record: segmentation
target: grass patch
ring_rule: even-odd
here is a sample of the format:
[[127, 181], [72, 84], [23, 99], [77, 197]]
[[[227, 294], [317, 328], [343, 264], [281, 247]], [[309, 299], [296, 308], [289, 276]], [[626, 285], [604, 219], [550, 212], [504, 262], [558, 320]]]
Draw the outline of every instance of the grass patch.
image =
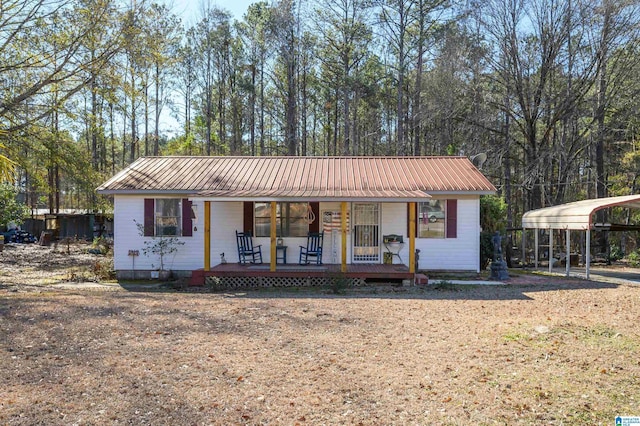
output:
[[530, 340], [530, 336], [519, 332], [510, 332], [503, 335], [503, 339], [508, 342]]

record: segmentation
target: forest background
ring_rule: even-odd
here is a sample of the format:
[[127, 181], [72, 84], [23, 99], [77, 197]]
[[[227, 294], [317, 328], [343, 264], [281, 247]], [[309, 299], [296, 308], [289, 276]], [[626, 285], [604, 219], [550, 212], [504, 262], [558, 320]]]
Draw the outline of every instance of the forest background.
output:
[[[507, 226], [518, 226], [519, 217], [527, 210], [586, 198], [637, 193], [640, 168], [639, 134], [640, 86], [640, 12], [634, 0], [314, 0], [259, 2], [250, 5], [241, 19], [233, 19], [229, 12], [207, 3], [200, 4], [199, 17], [187, 26], [166, 5], [142, 0], [3, 0], [0, 5], [0, 169], [15, 167], [15, 187], [30, 208], [110, 210], [109, 201], [93, 191], [100, 183], [142, 155], [367, 155], [487, 155], [481, 170], [491, 179], [506, 202]], [[628, 223], [634, 219], [628, 211], [616, 221]], [[166, 127], [169, 115], [179, 124], [177, 128]]]

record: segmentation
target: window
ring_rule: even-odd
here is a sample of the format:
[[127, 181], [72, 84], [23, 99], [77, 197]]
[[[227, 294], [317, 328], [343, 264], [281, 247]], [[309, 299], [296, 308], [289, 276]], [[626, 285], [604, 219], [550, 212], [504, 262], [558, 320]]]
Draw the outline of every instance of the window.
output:
[[144, 198], [144, 236], [178, 236], [189, 237], [193, 236], [193, 222], [196, 218], [193, 203], [187, 198], [180, 199], [174, 198]]
[[[276, 203], [276, 237], [306, 237], [309, 231], [308, 215], [309, 203]], [[266, 237], [270, 236], [271, 216], [271, 207], [270, 203], [258, 202], [254, 204], [254, 217], [255, 235], [258, 237]]]
[[445, 238], [446, 234], [446, 200], [434, 199], [430, 199], [429, 201], [419, 203], [418, 210], [418, 215], [417, 219], [418, 223], [418, 227], [417, 238]]
[[181, 216], [181, 212], [182, 208], [180, 199], [155, 199], [155, 236], [178, 236], [182, 235], [181, 228], [182, 221]]

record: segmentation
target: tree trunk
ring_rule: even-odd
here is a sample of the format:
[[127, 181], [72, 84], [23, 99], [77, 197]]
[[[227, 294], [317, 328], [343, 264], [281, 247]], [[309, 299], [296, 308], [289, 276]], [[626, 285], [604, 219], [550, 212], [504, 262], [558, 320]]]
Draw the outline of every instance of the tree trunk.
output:
[[147, 156], [149, 155], [149, 100], [148, 96], [149, 88], [148, 82], [145, 76], [144, 87], [144, 155]]
[[256, 154], [255, 131], [256, 121], [256, 68], [255, 64], [251, 64], [251, 84], [250, 107], [250, 145], [251, 155], [255, 156]]
[[155, 118], [153, 152], [154, 157], [159, 155], [159, 126], [160, 116], [162, 105], [160, 98], [160, 65], [157, 61], [155, 64]]
[[[414, 101], [412, 118], [413, 128], [413, 137], [414, 141], [413, 148], [413, 155], [419, 156], [421, 153], [422, 120], [421, 107], [422, 74], [423, 70], [424, 42], [423, 36], [424, 26], [424, 17], [421, 12], [419, 19], [419, 28], [417, 52], [416, 78], [414, 92]], [[419, 0], [419, 7], [421, 11], [423, 0]]]
[[129, 159], [132, 163], [135, 159], [136, 147], [137, 143], [136, 120], [135, 94], [135, 78], [133, 68], [131, 68], [131, 85], [132, 89], [131, 102], [131, 136], [130, 157]]
[[296, 135], [296, 122], [297, 118], [296, 103], [296, 84], [295, 79], [296, 71], [295, 48], [295, 39], [294, 28], [288, 29], [290, 38], [289, 42], [286, 61], [287, 73], [287, 85], [285, 119], [286, 123], [285, 140], [286, 138], [287, 152], [291, 157], [296, 155], [297, 140]]

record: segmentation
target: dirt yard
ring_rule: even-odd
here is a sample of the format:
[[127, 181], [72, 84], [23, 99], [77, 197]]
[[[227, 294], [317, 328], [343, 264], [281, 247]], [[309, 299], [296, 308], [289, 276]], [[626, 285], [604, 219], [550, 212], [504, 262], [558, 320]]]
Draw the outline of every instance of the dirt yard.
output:
[[[529, 276], [513, 279], [509, 285], [480, 287], [443, 285], [424, 288], [379, 287], [347, 291], [345, 295], [332, 295], [327, 290], [267, 291], [226, 294], [128, 291], [119, 286], [55, 288], [57, 284], [89, 269], [96, 259], [81, 252], [60, 255], [67, 266], [57, 267], [51, 248], [38, 248], [55, 276], [23, 269], [35, 262], [10, 263], [7, 249], [0, 257], [0, 424], [118, 424], [315, 425], [319, 424], [512, 425], [612, 425], [617, 415], [640, 415], [640, 287]], [[69, 273], [69, 264], [81, 269]]]

